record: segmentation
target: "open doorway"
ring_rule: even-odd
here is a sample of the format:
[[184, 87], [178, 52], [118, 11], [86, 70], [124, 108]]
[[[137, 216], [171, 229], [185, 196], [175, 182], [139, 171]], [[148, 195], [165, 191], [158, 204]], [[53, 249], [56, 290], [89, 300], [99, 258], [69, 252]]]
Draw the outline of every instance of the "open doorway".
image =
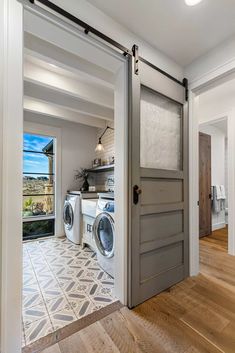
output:
[[[126, 232], [127, 218], [127, 180], [126, 169], [127, 153], [126, 116], [127, 112], [126, 79], [126, 59], [121, 55], [85, 36], [74, 31], [72, 26], [58, 23], [54, 24], [50, 17], [44, 18], [35, 13], [25, 10], [24, 47], [24, 129], [22, 133], [23, 145], [22, 154], [24, 163], [23, 174], [23, 234], [22, 333], [22, 346], [33, 351], [55, 340], [65, 327], [68, 335], [79, 327], [119, 307], [120, 301], [126, 305], [126, 269], [127, 237]], [[82, 319], [83, 324], [76, 324]]]
[[225, 280], [231, 275], [230, 271], [230, 267], [233, 260], [230, 255], [234, 255], [234, 159], [232, 151], [234, 147], [234, 92], [235, 86], [234, 75], [231, 74], [206, 87], [202, 88], [200, 92], [195, 99], [195, 114], [197, 118], [198, 128], [198, 145], [199, 157], [198, 161], [199, 177], [198, 181], [199, 191], [199, 231], [198, 233], [200, 253], [200, 272], [207, 275], [211, 275], [223, 282], [223, 276], [219, 275], [217, 270], [223, 262], [223, 272]]

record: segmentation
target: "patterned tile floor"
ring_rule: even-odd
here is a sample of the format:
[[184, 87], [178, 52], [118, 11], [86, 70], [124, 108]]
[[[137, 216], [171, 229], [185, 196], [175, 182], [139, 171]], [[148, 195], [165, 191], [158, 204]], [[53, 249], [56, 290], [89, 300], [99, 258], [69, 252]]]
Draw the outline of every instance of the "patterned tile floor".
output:
[[23, 311], [22, 315], [23, 325], [23, 337], [22, 346], [27, 345], [40, 338], [81, 318], [86, 315], [99, 309], [115, 301], [113, 294], [114, 283], [112, 278], [105, 273], [99, 266], [96, 259], [96, 254], [88, 248], [82, 249], [81, 246], [73, 244], [65, 238], [56, 238], [23, 243]]

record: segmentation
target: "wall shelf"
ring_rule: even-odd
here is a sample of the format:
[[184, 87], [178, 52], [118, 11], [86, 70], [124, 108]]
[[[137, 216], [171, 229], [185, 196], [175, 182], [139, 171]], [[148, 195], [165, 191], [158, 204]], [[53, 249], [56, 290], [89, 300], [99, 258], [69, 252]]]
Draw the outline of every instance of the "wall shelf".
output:
[[114, 170], [114, 164], [110, 164], [112, 165], [105, 165], [92, 168], [86, 170], [89, 172], [92, 173], [97, 173], [110, 171]]

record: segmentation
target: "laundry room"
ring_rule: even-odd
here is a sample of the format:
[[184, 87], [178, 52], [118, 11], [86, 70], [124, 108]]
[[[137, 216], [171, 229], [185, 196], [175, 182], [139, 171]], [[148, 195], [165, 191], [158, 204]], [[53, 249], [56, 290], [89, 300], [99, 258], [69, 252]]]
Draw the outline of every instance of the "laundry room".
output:
[[89, 315], [90, 320], [98, 311], [102, 314], [102, 310], [113, 310], [112, 306], [119, 305], [115, 289], [115, 208], [115, 131], [115, 87], [111, 72], [58, 47], [32, 33], [32, 18], [26, 21], [24, 61], [24, 110], [23, 155], [23, 191], [22, 214], [23, 240], [22, 329], [22, 347], [29, 346], [36, 347], [46, 337], [52, 340], [54, 334], [71, 324], [83, 319]]

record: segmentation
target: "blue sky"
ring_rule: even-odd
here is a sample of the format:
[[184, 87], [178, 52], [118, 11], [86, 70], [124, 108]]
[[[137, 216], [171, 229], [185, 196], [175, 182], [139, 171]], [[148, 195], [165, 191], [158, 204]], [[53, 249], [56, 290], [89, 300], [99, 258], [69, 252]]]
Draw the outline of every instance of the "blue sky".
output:
[[[48, 173], [48, 158], [45, 156], [41, 154], [35, 153], [24, 153], [23, 160], [23, 170], [24, 172], [35, 173]], [[37, 151], [42, 151], [43, 148], [51, 141], [52, 137], [28, 134], [29, 133], [24, 133], [24, 140], [23, 142], [24, 146], [24, 150]]]

